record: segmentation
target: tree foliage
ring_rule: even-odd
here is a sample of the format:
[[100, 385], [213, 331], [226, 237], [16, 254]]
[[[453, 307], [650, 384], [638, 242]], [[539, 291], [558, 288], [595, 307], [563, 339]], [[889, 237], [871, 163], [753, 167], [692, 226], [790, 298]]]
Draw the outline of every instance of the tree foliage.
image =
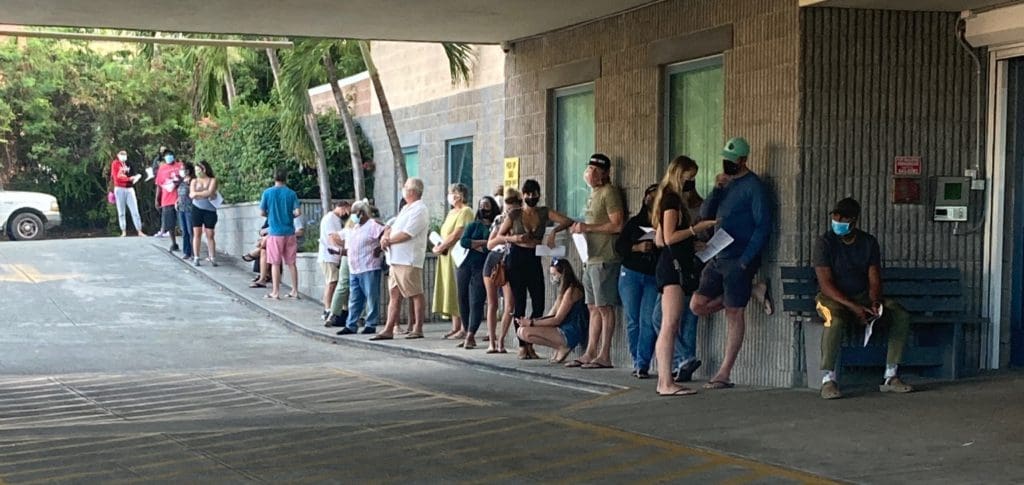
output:
[[[303, 198], [319, 198], [315, 169], [304, 165], [282, 148], [280, 141], [280, 119], [277, 105], [269, 103], [242, 105], [200, 124], [195, 155], [195, 160], [206, 159], [212, 164], [217, 175], [222, 194], [228, 202], [241, 202], [257, 200], [264, 189], [272, 184], [274, 169], [281, 167], [294, 169], [289, 185]], [[353, 198], [353, 186], [348, 144], [342, 124], [336, 117], [324, 115], [318, 119], [326, 157], [332, 191], [336, 198]], [[359, 130], [360, 146], [364, 153], [372, 153], [372, 147]], [[372, 178], [366, 181], [372, 188]]]

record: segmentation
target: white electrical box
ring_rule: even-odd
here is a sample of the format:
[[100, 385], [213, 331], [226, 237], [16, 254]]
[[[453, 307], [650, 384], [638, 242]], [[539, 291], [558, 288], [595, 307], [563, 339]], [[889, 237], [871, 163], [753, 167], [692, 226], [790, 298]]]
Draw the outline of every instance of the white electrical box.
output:
[[935, 203], [933, 216], [933, 220], [939, 222], [962, 222], [968, 220], [968, 205], [969, 189], [971, 185], [971, 179], [964, 177], [938, 177], [936, 181]]

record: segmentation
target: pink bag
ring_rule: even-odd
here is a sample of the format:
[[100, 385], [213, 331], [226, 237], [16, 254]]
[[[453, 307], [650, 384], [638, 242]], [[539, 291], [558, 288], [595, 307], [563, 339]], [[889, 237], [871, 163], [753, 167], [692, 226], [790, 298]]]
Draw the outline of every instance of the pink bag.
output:
[[113, 191], [109, 191], [107, 195], [107, 199], [108, 203], [112, 205], [116, 203], [116, 199], [115, 195]]

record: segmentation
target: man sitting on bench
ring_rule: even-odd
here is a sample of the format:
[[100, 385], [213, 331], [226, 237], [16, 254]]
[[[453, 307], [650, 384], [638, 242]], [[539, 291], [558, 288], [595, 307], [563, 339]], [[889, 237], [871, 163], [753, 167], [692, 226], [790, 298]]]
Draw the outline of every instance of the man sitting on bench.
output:
[[831, 214], [831, 228], [816, 241], [813, 252], [813, 263], [820, 291], [816, 298], [818, 314], [825, 320], [821, 346], [822, 358], [822, 370], [826, 371], [821, 388], [821, 398], [836, 399], [842, 396], [836, 381], [835, 366], [846, 328], [854, 322], [867, 329], [869, 324], [885, 324], [888, 328], [889, 338], [884, 383], [878, 388], [882, 392], [908, 393], [914, 389], [897, 378], [897, 370], [909, 332], [910, 316], [896, 301], [883, 297], [880, 248], [876, 238], [857, 227], [861, 210], [859, 203], [850, 197], [838, 202]]

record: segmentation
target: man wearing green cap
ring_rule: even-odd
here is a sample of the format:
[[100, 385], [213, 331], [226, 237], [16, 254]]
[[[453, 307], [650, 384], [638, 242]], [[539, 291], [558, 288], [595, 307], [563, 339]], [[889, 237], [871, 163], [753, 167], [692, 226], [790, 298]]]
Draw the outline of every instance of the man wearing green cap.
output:
[[742, 138], [733, 138], [727, 142], [722, 152], [724, 173], [718, 175], [715, 188], [702, 206], [700, 214], [703, 220], [718, 220], [718, 229], [727, 232], [734, 241], [709, 261], [702, 273], [699, 287], [691, 300], [691, 309], [697, 316], [708, 316], [725, 308], [728, 324], [728, 334], [724, 358], [718, 371], [704, 387], [708, 389], [722, 389], [734, 387], [730, 376], [744, 338], [745, 326], [744, 312], [751, 295], [753, 277], [761, 263], [761, 253], [767, 243], [772, 227], [770, 205], [765, 188], [757, 175], [748, 169], [749, 144]]

